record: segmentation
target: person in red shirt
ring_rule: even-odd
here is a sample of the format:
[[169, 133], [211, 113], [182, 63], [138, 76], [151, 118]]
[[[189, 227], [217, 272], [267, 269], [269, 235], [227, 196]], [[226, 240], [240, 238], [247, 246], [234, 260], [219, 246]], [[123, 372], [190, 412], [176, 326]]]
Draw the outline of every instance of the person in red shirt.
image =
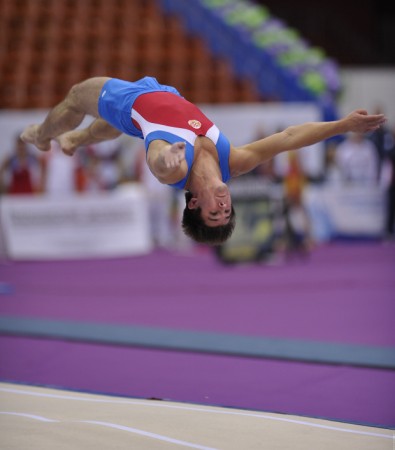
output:
[[41, 175], [42, 168], [40, 159], [29, 150], [26, 143], [24, 142], [18, 137], [15, 141], [15, 147], [13, 153], [4, 160], [0, 167], [0, 191], [1, 191], [7, 194], [33, 194], [40, 191]]

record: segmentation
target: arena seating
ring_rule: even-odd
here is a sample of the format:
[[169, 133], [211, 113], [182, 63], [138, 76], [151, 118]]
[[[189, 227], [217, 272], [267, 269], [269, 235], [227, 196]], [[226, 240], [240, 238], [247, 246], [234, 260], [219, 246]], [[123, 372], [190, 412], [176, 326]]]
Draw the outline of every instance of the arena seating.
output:
[[91, 76], [103, 75], [133, 80], [148, 75], [155, 76], [161, 83], [175, 85], [186, 98], [197, 103], [253, 102], [263, 100], [250, 81], [237, 77], [227, 61], [211, 54], [206, 45], [198, 37], [187, 34], [179, 19], [171, 15], [165, 15], [154, 0], [0, 0], [0, 109], [48, 108], [62, 99], [72, 84]]

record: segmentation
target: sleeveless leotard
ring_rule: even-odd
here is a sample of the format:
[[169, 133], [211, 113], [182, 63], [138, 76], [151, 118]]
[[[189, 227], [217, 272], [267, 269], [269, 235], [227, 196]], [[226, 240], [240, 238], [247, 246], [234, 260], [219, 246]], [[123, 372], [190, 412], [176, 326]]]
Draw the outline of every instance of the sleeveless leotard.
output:
[[230, 146], [229, 141], [219, 130], [216, 125], [212, 122], [193, 104], [184, 99], [174, 87], [159, 84], [154, 78], [146, 77], [136, 82], [128, 82], [116, 79], [112, 79], [105, 83], [99, 98], [99, 115], [116, 128], [129, 135], [144, 139], [146, 151], [153, 140], [160, 139], [171, 143], [180, 142], [186, 142], [186, 159], [188, 171], [184, 178], [171, 186], [180, 189], [184, 188], [190, 173], [194, 158], [194, 144], [197, 136], [205, 136], [213, 142], [217, 150], [222, 179], [226, 183], [230, 178], [229, 162]]

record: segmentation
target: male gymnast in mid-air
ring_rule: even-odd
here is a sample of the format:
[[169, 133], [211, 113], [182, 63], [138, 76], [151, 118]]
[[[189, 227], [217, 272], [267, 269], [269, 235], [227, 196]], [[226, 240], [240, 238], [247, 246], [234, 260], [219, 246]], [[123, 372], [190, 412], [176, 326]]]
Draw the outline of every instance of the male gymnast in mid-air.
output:
[[[174, 87], [159, 84], [155, 78], [145, 77], [135, 82], [130, 82], [108, 77], [93, 77], [73, 86], [63, 101], [51, 110], [42, 124], [29, 126], [21, 134], [22, 140], [35, 146], [42, 151], [49, 151], [51, 139], [55, 139], [66, 154], [72, 155], [78, 147], [115, 138], [122, 133], [144, 139], [148, 165], [153, 174], [160, 182], [186, 191], [186, 206], [183, 214], [182, 225], [184, 232], [197, 242], [215, 245], [225, 242], [231, 235], [235, 225], [235, 215], [229, 190], [226, 183], [229, 179], [249, 172], [267, 160], [282, 152], [299, 149], [340, 134], [351, 132], [366, 132], [376, 130], [386, 121], [383, 114], [369, 115], [365, 110], [357, 110], [338, 120], [327, 122], [311, 122], [294, 126], [260, 140], [237, 147], [233, 146], [217, 127], [193, 104], [184, 99]], [[86, 129], [76, 129], [87, 114], [96, 119]]]

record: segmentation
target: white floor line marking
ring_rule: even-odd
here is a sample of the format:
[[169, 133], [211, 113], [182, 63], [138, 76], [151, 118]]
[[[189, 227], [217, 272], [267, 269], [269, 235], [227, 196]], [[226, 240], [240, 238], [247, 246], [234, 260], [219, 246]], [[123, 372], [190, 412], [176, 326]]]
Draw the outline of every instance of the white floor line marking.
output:
[[32, 419], [48, 423], [80, 423], [97, 425], [115, 429], [125, 431], [136, 434], [182, 446], [196, 449], [201, 450], [219, 450], [214, 448], [200, 445], [180, 440], [157, 434], [134, 428], [107, 422], [88, 420], [81, 421], [53, 420], [42, 416], [24, 413], [11, 412], [5, 411], [0, 411], [0, 415], [8, 415]]
[[3, 415], [10, 415], [15, 416], [24, 417], [36, 420], [43, 422], [49, 422], [54, 423], [59, 422], [58, 420], [54, 420], [46, 418], [45, 417], [31, 414], [24, 413], [10, 412], [4, 411], [0, 411], [0, 414]]
[[161, 435], [141, 430], [133, 428], [111, 423], [98, 421], [83, 421], [81, 422], [86, 423], [108, 427], [137, 434], [164, 441], [183, 446], [197, 449], [202, 450], [218, 450], [213, 448], [190, 443], [185, 441], [178, 440]]
[[[88, 402], [99, 403], [131, 405], [146, 406], [150, 407], [176, 409], [187, 411], [205, 412], [214, 414], [231, 415], [250, 417], [275, 421], [284, 422], [311, 427], [343, 432], [360, 435], [363, 435], [388, 439], [393, 439], [391, 435], [387, 434], [363, 431], [314, 423], [304, 420], [289, 419], [284, 417], [279, 417], [269, 416], [265, 414], [230, 411], [221, 411], [198, 407], [194, 407], [175, 405], [164, 404], [135, 400], [93, 399], [75, 396], [55, 394], [43, 393], [25, 390], [21, 390], [9, 388], [0, 388], [0, 391], [22, 395], [29, 395], [41, 397]], [[357, 427], [362, 425], [353, 425]], [[94, 395], [101, 395], [99, 394], [91, 394]]]

